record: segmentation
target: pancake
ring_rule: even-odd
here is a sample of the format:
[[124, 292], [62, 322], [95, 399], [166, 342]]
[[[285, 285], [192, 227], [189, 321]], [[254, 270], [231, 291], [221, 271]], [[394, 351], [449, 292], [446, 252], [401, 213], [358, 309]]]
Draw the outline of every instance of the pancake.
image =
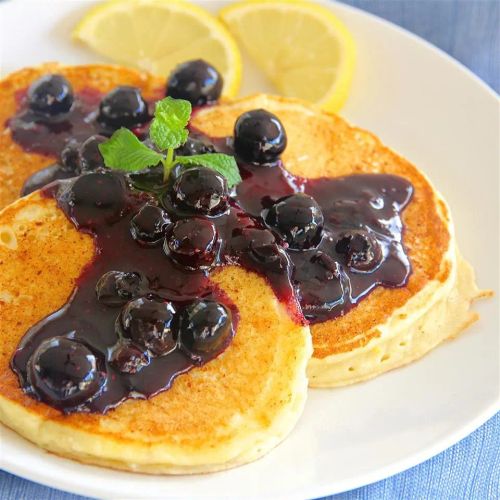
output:
[[129, 400], [105, 414], [77, 413], [67, 415], [24, 394], [8, 363], [27, 329], [66, 302], [84, 266], [92, 259], [94, 248], [91, 237], [75, 230], [52, 198], [44, 198], [36, 192], [15, 202], [0, 212], [0, 421], [34, 443], [52, 452], [83, 462], [148, 473], [189, 473], [215, 471], [236, 466], [258, 458], [275, 446], [291, 431], [303, 409], [307, 389], [306, 366], [312, 351], [308, 328], [296, 324], [263, 278], [237, 267], [226, 267], [211, 277], [238, 308], [240, 317], [234, 340], [219, 357], [178, 377], [170, 389], [148, 400]]
[[210, 136], [221, 137], [231, 135], [236, 118], [247, 110], [262, 108], [277, 114], [287, 131], [288, 145], [282, 157], [285, 167], [293, 174], [309, 178], [331, 177], [355, 174], [378, 173], [399, 175], [410, 181], [414, 187], [414, 196], [403, 212], [404, 234], [403, 241], [412, 265], [412, 273], [406, 286], [399, 288], [386, 288], [379, 286], [346, 315], [320, 323], [311, 325], [314, 353], [308, 368], [309, 382], [312, 387], [334, 387], [362, 381], [417, 359], [445, 339], [453, 336], [477, 319], [477, 314], [470, 310], [471, 301], [487, 294], [477, 289], [472, 269], [457, 252], [452, 220], [446, 203], [422, 172], [406, 160], [384, 145], [373, 134], [350, 125], [337, 115], [321, 112], [301, 101], [259, 94], [233, 102], [202, 110], [194, 116], [193, 126]]
[[118, 85], [129, 85], [139, 87], [146, 99], [156, 99], [164, 96], [166, 79], [120, 66], [108, 65], [97, 65], [66, 66], [55, 63], [48, 63], [35, 67], [22, 69], [9, 75], [4, 79], [0, 81], [0, 209], [17, 199], [25, 180], [32, 174], [56, 161], [55, 157], [41, 154], [26, 152], [23, 148], [13, 141], [6, 121], [16, 113], [19, 95], [34, 81], [42, 75], [53, 73], [61, 74], [69, 80], [75, 92], [86, 90], [96, 90], [104, 94], [110, 91]]
[[[232, 102], [223, 101], [217, 106], [201, 110], [193, 118], [192, 125], [211, 136], [220, 137], [232, 134], [235, 119], [243, 112], [251, 109], [264, 108], [277, 114], [285, 125], [289, 140], [283, 158], [285, 166], [294, 174], [311, 178], [368, 173], [385, 173], [399, 175], [411, 181], [415, 189], [414, 197], [402, 214], [405, 226], [404, 243], [412, 263], [412, 273], [407, 286], [396, 289], [379, 287], [346, 315], [311, 327], [314, 351], [308, 370], [311, 386], [336, 386], [362, 381], [418, 358], [445, 339], [453, 336], [478, 318], [470, 309], [471, 301], [486, 294], [477, 289], [472, 269], [457, 252], [451, 218], [446, 203], [423, 174], [406, 160], [382, 144], [373, 134], [351, 126], [338, 116], [321, 112], [301, 101], [263, 95], [256, 95]], [[16, 110], [12, 93], [29, 85], [33, 79], [48, 71], [66, 74], [77, 90], [92, 85], [104, 92], [118, 83], [129, 83], [143, 88], [146, 96], [158, 94], [163, 85], [163, 80], [118, 67], [102, 66], [67, 67], [50, 65], [40, 68], [23, 70], [7, 78], [0, 87], [0, 96], [6, 103], [2, 112], [7, 119]], [[0, 175], [9, 180], [3, 184], [21, 186], [28, 171], [28, 165], [39, 162], [29, 173], [55, 160], [22, 151], [10, 138], [9, 131], [5, 130], [1, 137], [11, 154], [0, 158], [11, 158], [7, 168], [0, 163]], [[16, 196], [16, 190], [6, 190], [0, 185], [0, 195], [5, 192], [9, 202]]]

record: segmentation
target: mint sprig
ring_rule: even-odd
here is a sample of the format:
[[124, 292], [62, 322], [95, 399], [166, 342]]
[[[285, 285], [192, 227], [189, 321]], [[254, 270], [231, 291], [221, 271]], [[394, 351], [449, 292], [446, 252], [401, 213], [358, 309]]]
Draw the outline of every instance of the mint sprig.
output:
[[156, 103], [154, 118], [150, 127], [150, 137], [156, 146], [163, 151], [173, 148], [174, 149], [179, 147], [186, 142], [188, 135], [187, 125], [189, 121], [192, 109], [191, 104], [189, 101], [168, 97]]
[[156, 165], [164, 160], [163, 155], [149, 148], [138, 139], [133, 132], [125, 128], [121, 128], [115, 132], [110, 139], [100, 144], [99, 148], [104, 160], [105, 166], [109, 168], [130, 171], [141, 170], [148, 167]]
[[206, 153], [206, 154], [187, 156], [177, 156], [175, 162], [187, 166], [201, 165], [213, 169], [225, 177], [229, 187], [231, 187], [237, 184], [242, 180], [236, 163], [234, 157], [219, 153]]
[[234, 157], [220, 153], [211, 153], [189, 156], [175, 156], [175, 150], [186, 142], [189, 134], [187, 127], [192, 110], [191, 105], [188, 101], [167, 97], [156, 103], [154, 117], [150, 126], [149, 137], [159, 151], [155, 151], [140, 141], [130, 130], [122, 128], [114, 132], [111, 138], [98, 146], [107, 167], [127, 171], [136, 171], [162, 163], [165, 183], [166, 182], [175, 163], [187, 167], [199, 165], [211, 168], [226, 177], [228, 186], [232, 187], [242, 180]]

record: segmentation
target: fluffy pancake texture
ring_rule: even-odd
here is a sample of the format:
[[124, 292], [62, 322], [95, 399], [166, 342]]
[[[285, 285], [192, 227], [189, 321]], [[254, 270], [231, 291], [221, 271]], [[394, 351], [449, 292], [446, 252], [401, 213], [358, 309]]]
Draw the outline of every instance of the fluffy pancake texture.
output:
[[9, 362], [21, 338], [29, 327], [65, 303], [82, 269], [93, 258], [94, 246], [91, 237], [77, 231], [56, 206], [56, 202], [36, 192], [8, 206], [0, 214], [0, 420], [27, 439], [52, 452], [84, 462], [149, 473], [189, 473], [215, 471], [239, 465], [256, 459], [278, 444], [292, 429], [303, 409], [307, 389], [306, 366], [312, 351], [308, 329], [294, 323], [265, 280], [240, 268], [227, 266], [212, 277], [239, 309], [240, 319], [234, 341], [218, 358], [177, 378], [171, 389], [148, 400], [129, 400], [105, 415], [82, 413], [67, 415], [24, 394], [19, 387], [17, 376], [10, 369]]
[[[286, 168], [294, 174], [312, 178], [363, 173], [385, 173], [399, 175], [409, 180], [415, 188], [414, 197], [403, 213], [404, 243], [414, 269], [406, 287], [395, 289], [379, 287], [346, 315], [311, 327], [314, 349], [314, 354], [308, 368], [311, 386], [338, 386], [360, 381], [409, 362], [419, 357], [443, 340], [454, 335], [478, 317], [470, 309], [471, 301], [485, 293], [478, 290], [471, 268], [457, 252], [452, 223], [448, 207], [423, 174], [409, 162], [385, 146], [373, 134], [351, 126], [338, 116], [320, 112], [301, 101], [263, 95], [255, 95], [202, 110], [193, 117], [192, 124], [209, 135], [221, 137], [232, 134], [235, 120], [243, 112], [252, 109], [263, 108], [278, 114], [288, 133], [288, 145], [283, 157]], [[105, 93], [118, 84], [137, 85], [148, 98], [160, 95], [163, 90], [164, 80], [124, 68], [109, 66], [90, 66], [68, 67], [49, 64], [38, 68], [21, 70], [0, 83], [0, 116], [3, 124], [16, 110], [15, 94], [41, 75], [51, 72], [63, 73], [77, 90], [91, 86]], [[0, 137], [0, 207], [14, 200], [28, 175], [52, 162], [54, 158], [25, 152], [11, 140], [9, 129], [4, 128]]]
[[166, 79], [154, 76], [125, 67], [109, 65], [96, 65], [66, 66], [55, 63], [48, 63], [35, 67], [22, 69], [9, 75], [4, 79], [0, 81], [0, 209], [17, 199], [24, 182], [31, 174], [53, 163], [56, 157], [27, 152], [13, 140], [7, 122], [17, 112], [19, 95], [41, 76], [53, 73], [61, 74], [67, 78], [76, 92], [86, 89], [94, 89], [104, 94], [110, 91], [118, 85], [130, 85], [140, 88], [145, 98], [157, 99], [164, 96]]
[[251, 109], [263, 108], [277, 114], [287, 131], [288, 144], [283, 156], [284, 165], [292, 174], [310, 178], [328, 177], [367, 173], [399, 174], [414, 185], [414, 196], [403, 212], [404, 232], [403, 241], [412, 265], [412, 273], [406, 286], [401, 288], [378, 287], [346, 315], [311, 326], [314, 352], [308, 371], [311, 386], [338, 386], [365, 380], [390, 369], [403, 365], [421, 356], [446, 338], [453, 336], [476, 319], [477, 315], [470, 311], [471, 301], [484, 294], [476, 287], [472, 268], [457, 254], [452, 223], [448, 207], [424, 175], [412, 164], [385, 146], [373, 134], [350, 125], [338, 116], [319, 111], [300, 101], [259, 94], [203, 110], [195, 116], [192, 125], [211, 136], [220, 137], [232, 134], [235, 121], [240, 114]]

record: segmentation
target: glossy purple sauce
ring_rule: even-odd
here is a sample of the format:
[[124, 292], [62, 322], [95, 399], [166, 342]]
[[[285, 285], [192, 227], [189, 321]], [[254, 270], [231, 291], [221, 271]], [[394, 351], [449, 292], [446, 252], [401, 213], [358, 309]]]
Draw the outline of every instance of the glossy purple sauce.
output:
[[[292, 281], [296, 290], [305, 318], [312, 324], [328, 320], [345, 314], [378, 285], [393, 287], [404, 286], [412, 269], [402, 243], [403, 226], [399, 215], [411, 198], [413, 189], [410, 183], [401, 177], [378, 174], [355, 175], [335, 178], [306, 179], [293, 176], [280, 165], [264, 169], [254, 166], [240, 165], [244, 179], [237, 189], [237, 200], [246, 212], [257, 217], [278, 199], [297, 192], [303, 192], [313, 197], [323, 210], [324, 222], [321, 241], [317, 247], [306, 250], [286, 249], [293, 263]], [[346, 265], [345, 256], [336, 250], [336, 243], [343, 232], [359, 230], [367, 231], [378, 240], [383, 257], [375, 269], [368, 272], [359, 272]], [[331, 278], [331, 262], [339, 263], [341, 267], [341, 281]]]
[[[237, 330], [238, 312], [227, 296], [210, 281], [207, 271], [187, 271], [173, 263], [165, 254], [161, 245], [146, 247], [139, 245], [132, 237], [130, 231], [130, 220], [146, 202], [156, 203], [154, 197], [128, 188], [125, 182], [123, 196], [118, 200], [114, 192], [108, 197], [110, 206], [118, 206], [117, 215], [103, 217], [103, 210], [96, 208], [90, 211], [71, 206], [67, 201], [67, 194], [71, 188], [72, 181], [61, 181], [45, 188], [44, 195], [57, 198], [60, 207], [77, 228], [93, 236], [96, 251], [93, 259], [85, 268], [77, 280], [75, 290], [64, 306], [30, 328], [23, 338], [12, 360], [12, 367], [19, 376], [22, 386], [28, 393], [35, 394], [28, 376], [28, 362], [36, 348], [46, 339], [61, 335], [79, 341], [89, 348], [97, 357], [105, 383], [99, 394], [90, 401], [77, 407], [60, 405], [62, 410], [69, 411], [81, 411], [104, 412], [128, 398], [147, 398], [169, 388], [176, 376], [204, 363], [220, 354], [231, 340], [225, 342], [222, 349], [203, 358], [200, 363], [195, 363], [181, 349], [177, 348], [165, 355], [152, 358], [148, 364], [135, 374], [122, 373], [111, 362], [113, 351], [121, 344], [120, 337], [115, 327], [121, 307], [111, 307], [99, 302], [96, 295], [96, 284], [103, 274], [109, 271], [140, 272], [147, 278], [149, 284], [146, 296], [170, 302], [177, 311], [197, 298], [211, 299], [224, 303], [232, 311], [233, 329]], [[222, 230], [229, 230], [240, 223], [232, 209], [227, 216]], [[92, 228], [87, 223], [89, 217], [93, 218]], [[112, 174], [120, 179], [125, 178], [120, 174]]]
[[[107, 136], [111, 136], [114, 130], [109, 128], [98, 120], [99, 104], [103, 95], [97, 90], [89, 88], [76, 94], [71, 110], [59, 117], [52, 117], [49, 121], [32, 111], [27, 105], [26, 92], [22, 93], [18, 96], [19, 106], [18, 113], [6, 123], [11, 130], [12, 137], [25, 151], [58, 157], [63, 148], [71, 141], [82, 142], [92, 135], [99, 134]], [[141, 138], [147, 133], [148, 126], [136, 128], [134, 132]], [[150, 113], [152, 115], [154, 103], [149, 103]]]
[[[96, 298], [95, 285], [104, 272], [114, 270], [144, 273], [149, 283], [149, 294], [171, 303], [177, 309], [197, 298], [206, 297], [224, 303], [232, 310], [235, 332], [238, 314], [233, 305], [210, 281], [210, 270], [224, 265], [240, 265], [265, 277], [279, 298], [298, 322], [318, 323], [344, 315], [377, 286], [400, 287], [406, 284], [411, 267], [402, 242], [403, 228], [401, 213], [412, 198], [413, 186], [403, 178], [383, 174], [356, 175], [334, 178], [307, 179], [294, 176], [279, 162], [269, 166], [260, 166], [238, 161], [243, 181], [232, 191], [227, 210], [221, 215], [210, 218], [217, 228], [217, 257], [211, 269], [191, 271], [173, 262], [161, 246], [141, 247], [130, 235], [130, 220], [145, 203], [162, 204], [172, 222], [191, 216], [178, 210], [169, 200], [169, 186], [162, 185], [162, 172], [151, 168], [148, 174], [114, 175], [123, 179], [125, 201], [119, 215], [111, 220], [98, 210], [92, 216], [95, 220], [90, 227], [82, 222], [87, 216], [68, 204], [66, 193], [71, 190], [72, 180], [58, 181], [44, 189], [45, 195], [57, 198], [60, 207], [77, 228], [94, 236], [96, 256], [78, 279], [77, 286], [67, 304], [27, 331], [11, 363], [27, 393], [37, 395], [26, 373], [30, 357], [43, 340], [61, 335], [76, 339], [96, 353], [104, 383], [98, 395], [77, 407], [59, 407], [65, 411], [87, 411], [104, 412], [130, 397], [149, 397], [169, 388], [176, 376], [197, 365], [179, 349], [155, 358], [135, 374], [123, 374], [110, 363], [110, 354], [120, 340], [115, 328], [118, 309], [102, 305]], [[81, 141], [96, 133], [110, 135], [96, 119], [100, 94], [83, 92], [77, 95], [72, 111], [59, 123], [37, 123], [22, 103], [19, 113], [9, 121], [14, 139], [27, 150], [57, 156], [70, 139]], [[320, 239], [316, 246], [303, 250], [294, 250], [264, 223], [265, 214], [278, 199], [300, 192], [313, 196], [325, 216]], [[368, 269], [357, 269], [351, 266], [339, 242], [345, 234], [367, 234], [377, 249], [376, 262]], [[233, 155], [231, 138], [213, 139], [192, 130], [191, 135], [212, 143], [217, 151]], [[205, 362], [220, 354], [220, 350], [201, 360]], [[147, 125], [136, 132], [141, 137], [147, 129]]]

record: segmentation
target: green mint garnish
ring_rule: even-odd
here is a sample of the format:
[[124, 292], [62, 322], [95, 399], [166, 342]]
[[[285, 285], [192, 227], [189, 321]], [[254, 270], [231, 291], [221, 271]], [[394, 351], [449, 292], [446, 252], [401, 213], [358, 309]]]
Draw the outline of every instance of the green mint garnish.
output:
[[105, 165], [110, 168], [128, 171], [135, 171], [156, 165], [161, 162], [163, 164], [164, 180], [166, 182], [175, 163], [189, 167], [195, 165], [200, 165], [211, 168], [226, 177], [228, 186], [232, 187], [241, 181], [239, 170], [234, 157], [220, 153], [211, 153], [189, 156], [175, 156], [175, 150], [186, 142], [189, 132], [186, 128], [192, 111], [191, 105], [188, 101], [167, 97], [157, 103], [153, 119], [150, 126], [150, 139], [161, 152], [154, 151], [144, 144], [129, 130], [122, 128], [116, 131], [109, 140], [99, 145], [99, 149], [104, 159]]
[[163, 155], [149, 148], [145, 145], [129, 130], [125, 128], [121, 128], [115, 131], [111, 138], [98, 146], [104, 160], [105, 166], [109, 168], [130, 171], [140, 170], [148, 167], [156, 165], [164, 159]]
[[229, 187], [236, 185], [242, 180], [235, 160], [233, 156], [231, 156], [219, 153], [208, 153], [206, 154], [187, 156], [180, 156], [176, 157], [175, 162], [187, 166], [200, 165], [211, 168], [223, 175], [226, 179]]
[[189, 121], [192, 109], [190, 101], [175, 99], [167, 96], [164, 100], [157, 102], [153, 119], [150, 129], [150, 138], [159, 149], [163, 151], [177, 148], [186, 142], [188, 135], [187, 125]]

